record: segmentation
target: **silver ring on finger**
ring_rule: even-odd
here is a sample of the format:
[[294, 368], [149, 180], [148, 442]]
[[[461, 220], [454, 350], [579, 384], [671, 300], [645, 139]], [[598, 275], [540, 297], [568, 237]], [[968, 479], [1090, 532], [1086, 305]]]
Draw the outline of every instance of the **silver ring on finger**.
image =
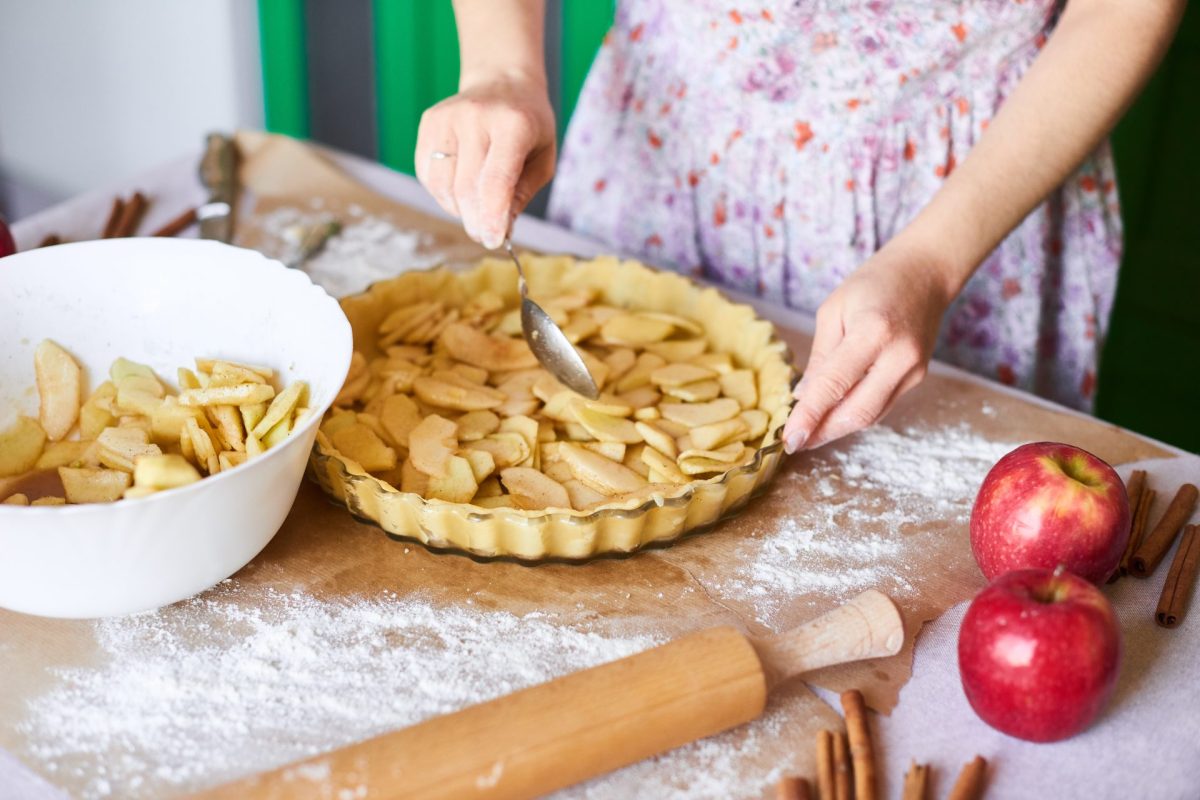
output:
[[433, 160], [437, 161], [450, 159], [454, 157], [455, 153], [439, 150], [431, 151], [430, 158]]

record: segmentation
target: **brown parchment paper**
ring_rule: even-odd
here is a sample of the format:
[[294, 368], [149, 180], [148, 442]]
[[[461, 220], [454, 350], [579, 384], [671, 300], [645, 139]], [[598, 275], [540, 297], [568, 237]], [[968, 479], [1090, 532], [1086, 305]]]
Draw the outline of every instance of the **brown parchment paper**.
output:
[[[402, 596], [418, 592], [438, 603], [505, 610], [518, 614], [549, 610], [566, 624], [615, 633], [644, 632], [666, 637], [718, 624], [734, 624], [752, 633], [768, 632], [744, 600], [722, 588], [734, 571], [743, 568], [747, 542], [789, 519], [801, 522], [825, 513], [830, 503], [869, 517], [888, 508], [889, 498], [879, 491], [858, 489], [835, 481], [835, 493], [817, 492], [804, 478], [817, 467], [828, 471], [846, 442], [790, 458], [773, 486], [735, 519], [664, 549], [577, 565], [480, 562], [464, 556], [431, 553], [417, 545], [392, 542], [378, 530], [358, 523], [308, 482], [301, 489], [292, 513], [270, 545], [236, 577], [239, 602], [252, 605], [269, 590], [303, 591], [320, 598], [371, 597], [388, 590]], [[808, 677], [813, 684], [835, 690], [861, 687], [874, 709], [890, 711], [910, 673], [912, 646], [922, 624], [970, 596], [983, 582], [971, 558], [965, 526], [939, 519], [934, 512], [909, 518], [897, 531], [869, 523], [845, 527], [845, 540], [882, 534], [900, 540], [899, 554], [886, 567], [914, 587], [900, 603], [908, 626], [905, 648], [897, 657], [824, 670]], [[1013, 442], [1049, 439], [1079, 444], [1114, 464], [1171, 454], [1116, 427], [1050, 409], [977, 384], [935, 374], [898, 404], [886, 422], [893, 427], [927, 429], [960, 425], [994, 441]], [[331, 210], [355, 204], [402, 226], [430, 232], [433, 246], [451, 261], [472, 260], [483, 253], [454, 226], [370, 192], [303, 145], [280, 137], [241, 135], [243, 179], [252, 195], [239, 236], [246, 245], [259, 240], [253, 217], [283, 206], [305, 207], [316, 196]], [[56, 684], [60, 668], [93, 666], [97, 658], [93, 623], [39, 619], [0, 610], [0, 677], [0, 744], [34, 769], [45, 772], [19, 728], [28, 700]], [[813, 776], [813, 737], [820, 728], [842, 728], [840, 716], [799, 681], [773, 695], [768, 713], [780, 716], [779, 733], [741, 754], [739, 764], [749, 774], [766, 776], [773, 769]], [[632, 797], [657, 771], [682, 769], [678, 761], [646, 762], [607, 779], [588, 794], [594, 797]], [[772, 619], [776, 630], [797, 625], [848, 598], [832, 589], [794, 596]], [[78, 791], [83, 779], [66, 768], [44, 776], [70, 792]], [[809, 342], [799, 333], [783, 330], [794, 352], [803, 358]], [[806, 562], [805, 569], [839, 570], [837, 557]], [[229, 778], [215, 765], [211, 777], [188, 789]]]

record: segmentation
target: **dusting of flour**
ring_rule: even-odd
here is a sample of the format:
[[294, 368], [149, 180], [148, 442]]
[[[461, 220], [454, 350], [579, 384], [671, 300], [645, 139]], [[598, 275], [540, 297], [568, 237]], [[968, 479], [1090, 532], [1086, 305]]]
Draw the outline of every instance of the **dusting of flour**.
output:
[[[556, 624], [551, 617], [437, 606], [421, 599], [390, 596], [344, 602], [322, 601], [308, 595], [240, 590], [229, 582], [210, 594], [164, 611], [98, 622], [95, 629], [103, 661], [98, 667], [62, 670], [55, 688], [32, 700], [21, 725], [31, 756], [48, 775], [68, 776], [85, 786], [83, 797], [159, 797], [254, 773], [438, 715], [568, 673], [650, 648], [659, 642], [652, 636], [609, 637]], [[298, 777], [317, 781], [328, 777], [317, 766]]]
[[[775, 628], [780, 614], [803, 596], [843, 600], [868, 588], [877, 588], [897, 598], [912, 594], [913, 588], [896, 567], [904, 566], [905, 550], [901, 526], [938, 520], [965, 525], [979, 485], [993, 463], [1012, 448], [1012, 444], [996, 443], [980, 437], [965, 426], [937, 429], [893, 429], [876, 425], [849, 438], [847, 447], [811, 459], [811, 470], [781, 476], [782, 491], [797, 494], [804, 483], [812, 498], [792, 514], [747, 541], [743, 555], [736, 561], [744, 567], [719, 585], [721, 595], [750, 604], [759, 623]], [[875, 489], [887, 496], [886, 504], [858, 498], [862, 489]], [[869, 524], [882, 529], [879, 533], [865, 532]], [[851, 499], [834, 502], [839, 495]]]
[[[337, 602], [226, 583], [202, 597], [161, 611], [95, 623], [101, 661], [96, 666], [60, 670], [52, 688], [30, 701], [20, 730], [28, 745], [24, 755], [44, 772], [83, 787], [83, 797], [156, 797], [184, 792], [264, 770], [659, 644], [654, 635], [615, 636], [579, 629], [545, 614], [518, 615], [469, 607], [439, 607], [424, 599], [391, 595]], [[1013, 446], [983, 439], [965, 427], [929, 430], [874, 428], [853, 436], [844, 446], [811, 456], [806, 468], [780, 477], [797, 511], [746, 538], [736, 574], [710, 589], [725, 599], [738, 599], [767, 627], [807, 597], [843, 599], [872, 586], [899, 597], [913, 590], [901, 573], [910, 572], [901, 526], [938, 520], [965, 525], [977, 487], [991, 465]], [[800, 701], [783, 697], [754, 722], [562, 792], [562, 800], [640, 797], [673, 800], [759, 796], [781, 777], [787, 756], [773, 751], [803, 709]], [[331, 787], [328, 766], [319, 761], [294, 773], [294, 779], [319, 783], [331, 798], [361, 797], [366, 787]]]
[[[350, 205], [345, 216], [339, 219], [342, 226], [340, 232], [328, 240], [322, 250], [308, 260], [303, 268], [314, 281], [336, 298], [364, 291], [372, 283], [394, 277], [405, 271], [430, 268], [443, 262], [442, 256], [431, 249], [432, 237], [428, 232], [398, 228], [386, 219], [366, 213], [361, 207]], [[267, 239], [262, 245], [263, 253], [286, 260], [297, 251], [303, 226], [330, 220], [333, 216], [316, 208], [308, 210], [285, 206], [260, 217], [259, 224]]]

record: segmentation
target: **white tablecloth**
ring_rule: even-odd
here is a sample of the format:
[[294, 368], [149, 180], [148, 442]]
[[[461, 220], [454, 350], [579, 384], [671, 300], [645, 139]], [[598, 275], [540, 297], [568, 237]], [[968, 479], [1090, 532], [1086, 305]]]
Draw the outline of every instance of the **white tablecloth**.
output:
[[[913, 678], [902, 691], [899, 705], [890, 718], [877, 718], [876, 740], [887, 797], [899, 796], [902, 776], [911, 758], [932, 765], [934, 796], [945, 796], [962, 764], [981, 753], [992, 763], [988, 798], [1158, 798], [1184, 800], [1200, 799], [1200, 597], [1180, 628], [1169, 631], [1157, 627], [1151, 619], [1167, 569], [1165, 563], [1150, 580], [1125, 579], [1107, 591], [1118, 611], [1124, 632], [1124, 661], [1117, 695], [1099, 722], [1085, 734], [1063, 743], [1035, 746], [995, 732], [975, 717], [960, 689], [956, 660], [956, 636], [965, 605], [952, 609], [923, 632], [916, 647]], [[81, 219], [94, 226], [114, 194], [138, 188], [158, 198], [144, 226], [149, 229], [203, 198], [195, 179], [195, 154], [189, 154], [120, 185], [83, 195], [14, 225], [19, 247], [33, 247], [46, 233], [78, 231]], [[383, 194], [436, 214], [436, 205], [412, 179], [351, 155], [331, 154], [353, 176]], [[601, 246], [535, 219], [522, 218], [513, 235], [520, 244], [546, 251], [595, 255]], [[43, 800], [62, 795], [0, 749], [0, 800]], [[1200, 482], [1200, 458], [1182, 453], [1179, 458], [1142, 463], [1162, 495], [1185, 481]], [[770, 303], [752, 300], [764, 316], [801, 330], [811, 330], [811, 318]], [[977, 380], [945, 365], [934, 364], [934, 370]], [[1125, 465], [1120, 471], [1126, 477], [1135, 465]], [[1169, 498], [1159, 497], [1159, 514]], [[1042, 400], [1022, 395], [1028, 401], [1045, 404]], [[837, 698], [825, 696], [836, 708]]]

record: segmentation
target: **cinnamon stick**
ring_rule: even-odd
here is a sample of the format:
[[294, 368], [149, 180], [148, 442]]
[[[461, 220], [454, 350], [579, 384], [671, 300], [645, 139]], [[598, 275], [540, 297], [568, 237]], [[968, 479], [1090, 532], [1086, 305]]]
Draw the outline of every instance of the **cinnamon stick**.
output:
[[928, 765], [917, 764], [914, 760], [905, 776], [902, 796], [902, 800], [925, 800], [928, 789]]
[[135, 192], [123, 208], [112, 238], [122, 238], [134, 235], [147, 206], [146, 196], [139, 192]]
[[1175, 495], [1163, 516], [1139, 546], [1131, 561], [1130, 573], [1138, 577], [1146, 577], [1153, 573], [1171, 546], [1180, 530], [1193, 513], [1199, 493], [1194, 484], [1183, 484]]
[[121, 219], [124, 209], [125, 204], [121, 197], [115, 197], [112, 203], [109, 215], [104, 226], [101, 238], [113, 238]]
[[982, 797], [986, 773], [987, 761], [982, 757], [977, 755], [973, 760], [964, 766], [948, 796], [948, 800], [977, 800]]
[[777, 800], [811, 800], [811, 793], [809, 784], [806, 779], [798, 777], [783, 777], [777, 785], [777, 789], [776, 794]]
[[194, 207], [187, 210], [162, 226], [150, 235], [157, 237], [173, 237], [185, 230], [195, 223], [197, 219], [197, 209]]
[[1133, 515], [1129, 540], [1118, 569], [1117, 575], [1128, 575], [1130, 571], [1130, 562], [1144, 538], [1148, 521], [1148, 515], [1157, 497], [1157, 492], [1146, 484], [1139, 496], [1137, 507]]
[[850, 751], [853, 764], [855, 795], [858, 800], [873, 800], [876, 796], [876, 780], [873, 747], [867, 723], [864, 699], [859, 690], [850, 690], [842, 693], [841, 700], [848, 730]]
[[851, 800], [853, 774], [846, 734], [835, 731], [833, 741], [834, 796], [836, 800]]
[[817, 781], [818, 797], [822, 800], [835, 800], [833, 768], [832, 742], [833, 734], [830, 730], [820, 730], [817, 735], [816, 743]]
[[1131, 511], [1131, 516], [1139, 501], [1142, 493], [1145, 487], [1146, 477], [1146, 470], [1136, 470], [1131, 473], [1130, 479], [1126, 487], [1128, 500], [1128, 505]]
[[1181, 622], [1186, 612], [1200, 569], [1200, 526], [1190, 524], [1184, 528], [1179, 547], [1171, 564], [1160, 598], [1156, 613], [1156, 623], [1165, 628], [1174, 628]]
[[61, 243], [62, 239], [56, 234], [51, 233], [45, 236], [38, 245], [39, 248], [52, 246]]

